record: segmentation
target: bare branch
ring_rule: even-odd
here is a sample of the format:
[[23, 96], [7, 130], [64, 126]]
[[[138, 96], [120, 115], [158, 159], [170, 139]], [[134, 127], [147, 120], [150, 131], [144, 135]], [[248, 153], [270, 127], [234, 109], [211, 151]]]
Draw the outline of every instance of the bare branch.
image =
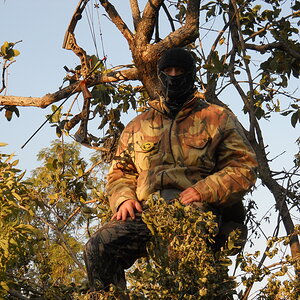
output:
[[138, 1], [136, 0], [130, 0], [130, 4], [132, 13], [133, 21], [135, 30], [137, 30], [138, 25], [141, 20], [140, 10], [139, 8]]
[[[186, 20], [186, 24], [189, 24], [193, 26], [199, 27], [199, 16], [200, 0], [189, 0], [187, 4]], [[198, 36], [198, 32], [197, 30], [197, 34]]]
[[175, 31], [175, 27], [173, 19], [167, 8], [165, 4], [163, 2], [162, 7], [163, 9], [166, 14], [168, 20], [170, 24], [172, 31]]
[[[4, 96], [0, 95], [0, 105], [12, 105], [28, 107], [32, 106], [33, 107], [37, 107], [44, 108], [56, 101], [54, 101], [50, 96], [48, 100], [48, 95], [52, 95], [51, 94], [47, 94], [47, 95], [41, 98], [37, 97], [31, 97], [11, 96]], [[44, 103], [49, 103], [45, 106]]]
[[[30, 106], [35, 107], [45, 108], [50, 105], [74, 94], [81, 91], [80, 87], [78, 83], [74, 83], [56, 92], [51, 94], [47, 94], [41, 98], [35, 97], [30, 97], [8, 96], [0, 96], [0, 105]], [[91, 87], [100, 83], [104, 83], [115, 82], [123, 80], [138, 80], [138, 77], [136, 68], [130, 68], [123, 70], [117, 71], [113, 71], [106, 74], [102, 74], [88, 81], [88, 86]]]
[[[177, 29], [175, 29], [174, 21], [168, 9], [164, 3], [162, 4], [162, 8], [164, 11], [170, 24], [172, 32], [173, 32]], [[158, 43], [161, 40], [159, 36], [159, 13], [158, 11], [157, 15], [155, 27], [155, 38], [154, 43]]]
[[126, 24], [122, 19], [115, 8], [109, 1], [105, 0], [100, 0], [101, 5], [102, 5], [108, 14], [112, 21], [123, 35], [126, 39], [128, 41], [129, 45], [131, 45], [133, 40], [133, 35], [131, 31], [129, 29]]
[[0, 93], [6, 88], [5, 79], [5, 77], [6, 67], [4, 63], [2, 70], [2, 88], [0, 89]]
[[142, 18], [137, 29], [136, 38], [135, 40], [138, 46], [143, 45], [145, 45], [150, 42], [155, 26], [156, 22], [157, 14], [164, 0], [149, 0], [146, 5], [143, 13]]
[[260, 45], [251, 44], [247, 43], [245, 45], [247, 49], [259, 51], [259, 52], [264, 53], [269, 50], [275, 49], [275, 48], [279, 49], [281, 47], [281, 43], [277, 42], [274, 42], [272, 43]]
[[192, 0], [188, 1], [186, 17], [186, 23], [175, 31], [169, 34], [165, 39], [161, 41], [156, 45], [154, 46], [160, 55], [164, 50], [174, 47], [181, 47], [189, 44], [195, 41], [199, 34], [199, 16], [200, 0]]
[[6, 71], [11, 64], [16, 62], [15, 61], [15, 60], [11, 61], [10, 63], [6, 64], [6, 61], [4, 62], [2, 70], [2, 88], [0, 89], [0, 93], [6, 88], [5, 77]]
[[298, 59], [300, 59], [300, 54], [296, 51], [290, 48], [289, 46], [282, 42], [275, 42], [271, 43], [262, 45], [258, 45], [246, 43], [245, 45], [247, 49], [255, 50], [260, 52], [263, 53], [264, 53], [269, 50], [276, 49], [280, 50], [285, 51], [295, 58]]

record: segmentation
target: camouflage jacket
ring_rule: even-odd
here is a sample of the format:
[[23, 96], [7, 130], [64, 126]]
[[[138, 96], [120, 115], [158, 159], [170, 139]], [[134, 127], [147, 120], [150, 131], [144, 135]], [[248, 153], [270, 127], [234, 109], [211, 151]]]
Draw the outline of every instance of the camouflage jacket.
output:
[[115, 212], [121, 203], [129, 199], [144, 200], [152, 193], [164, 189], [171, 188], [183, 190], [189, 187], [195, 188], [201, 196], [201, 201], [220, 207], [227, 207], [241, 201], [243, 196], [255, 182], [256, 178], [255, 170], [257, 165], [254, 152], [244, 134], [241, 126], [234, 115], [229, 111], [219, 106], [210, 104], [195, 98], [185, 104], [175, 118], [169, 117], [167, 110], [159, 100], [150, 101], [151, 109], [139, 115], [128, 124], [122, 133], [115, 158], [108, 174], [107, 190], [110, 197], [110, 208]]

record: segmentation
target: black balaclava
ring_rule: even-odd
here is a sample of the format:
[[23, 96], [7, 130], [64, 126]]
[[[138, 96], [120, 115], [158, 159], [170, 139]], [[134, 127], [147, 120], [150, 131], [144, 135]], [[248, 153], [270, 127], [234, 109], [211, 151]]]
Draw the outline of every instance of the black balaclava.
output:
[[[162, 91], [165, 98], [165, 105], [173, 111], [179, 111], [187, 100], [191, 99], [195, 91], [194, 83], [196, 76], [196, 66], [195, 61], [191, 53], [186, 50], [182, 48], [172, 48], [163, 53], [163, 54], [158, 61], [157, 65], [157, 69], [158, 77], [161, 83], [162, 87]], [[181, 67], [186, 71], [182, 74], [177, 76], [171, 76], [162, 71], [169, 67]]]

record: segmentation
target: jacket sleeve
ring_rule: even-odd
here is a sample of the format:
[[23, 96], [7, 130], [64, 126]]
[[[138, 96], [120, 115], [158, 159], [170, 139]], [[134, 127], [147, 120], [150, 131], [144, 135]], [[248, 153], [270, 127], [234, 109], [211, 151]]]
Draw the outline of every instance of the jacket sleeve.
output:
[[136, 183], [138, 174], [135, 167], [131, 156], [133, 152], [131, 149], [131, 139], [132, 135], [129, 128], [127, 126], [123, 131], [121, 135], [115, 157], [113, 161], [107, 176], [107, 182], [106, 187], [108, 194], [109, 198], [110, 206], [113, 212], [116, 212], [118, 208], [124, 201], [132, 199], [137, 200], [136, 193]]
[[221, 138], [215, 154], [216, 162], [216, 166], [214, 172], [202, 180], [198, 181], [193, 187], [199, 192], [202, 201], [223, 207], [230, 206], [242, 199], [244, 195], [254, 184], [256, 180], [256, 173], [257, 163], [254, 151], [248, 141], [244, 134], [242, 127], [234, 115], [227, 111], [226, 114], [227, 116], [220, 126]]

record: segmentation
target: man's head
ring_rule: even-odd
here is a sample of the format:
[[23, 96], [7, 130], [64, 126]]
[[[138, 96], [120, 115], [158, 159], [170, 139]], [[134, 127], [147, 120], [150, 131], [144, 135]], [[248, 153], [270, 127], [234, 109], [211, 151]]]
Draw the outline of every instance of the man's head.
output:
[[162, 86], [162, 90], [166, 100], [166, 103], [172, 103], [172, 105], [177, 105], [181, 107], [185, 102], [191, 98], [195, 90], [194, 85], [196, 74], [196, 68], [195, 61], [193, 57], [190, 52], [181, 48], [172, 48], [163, 53], [163, 54], [158, 61], [157, 66], [158, 77], [160, 81]]

